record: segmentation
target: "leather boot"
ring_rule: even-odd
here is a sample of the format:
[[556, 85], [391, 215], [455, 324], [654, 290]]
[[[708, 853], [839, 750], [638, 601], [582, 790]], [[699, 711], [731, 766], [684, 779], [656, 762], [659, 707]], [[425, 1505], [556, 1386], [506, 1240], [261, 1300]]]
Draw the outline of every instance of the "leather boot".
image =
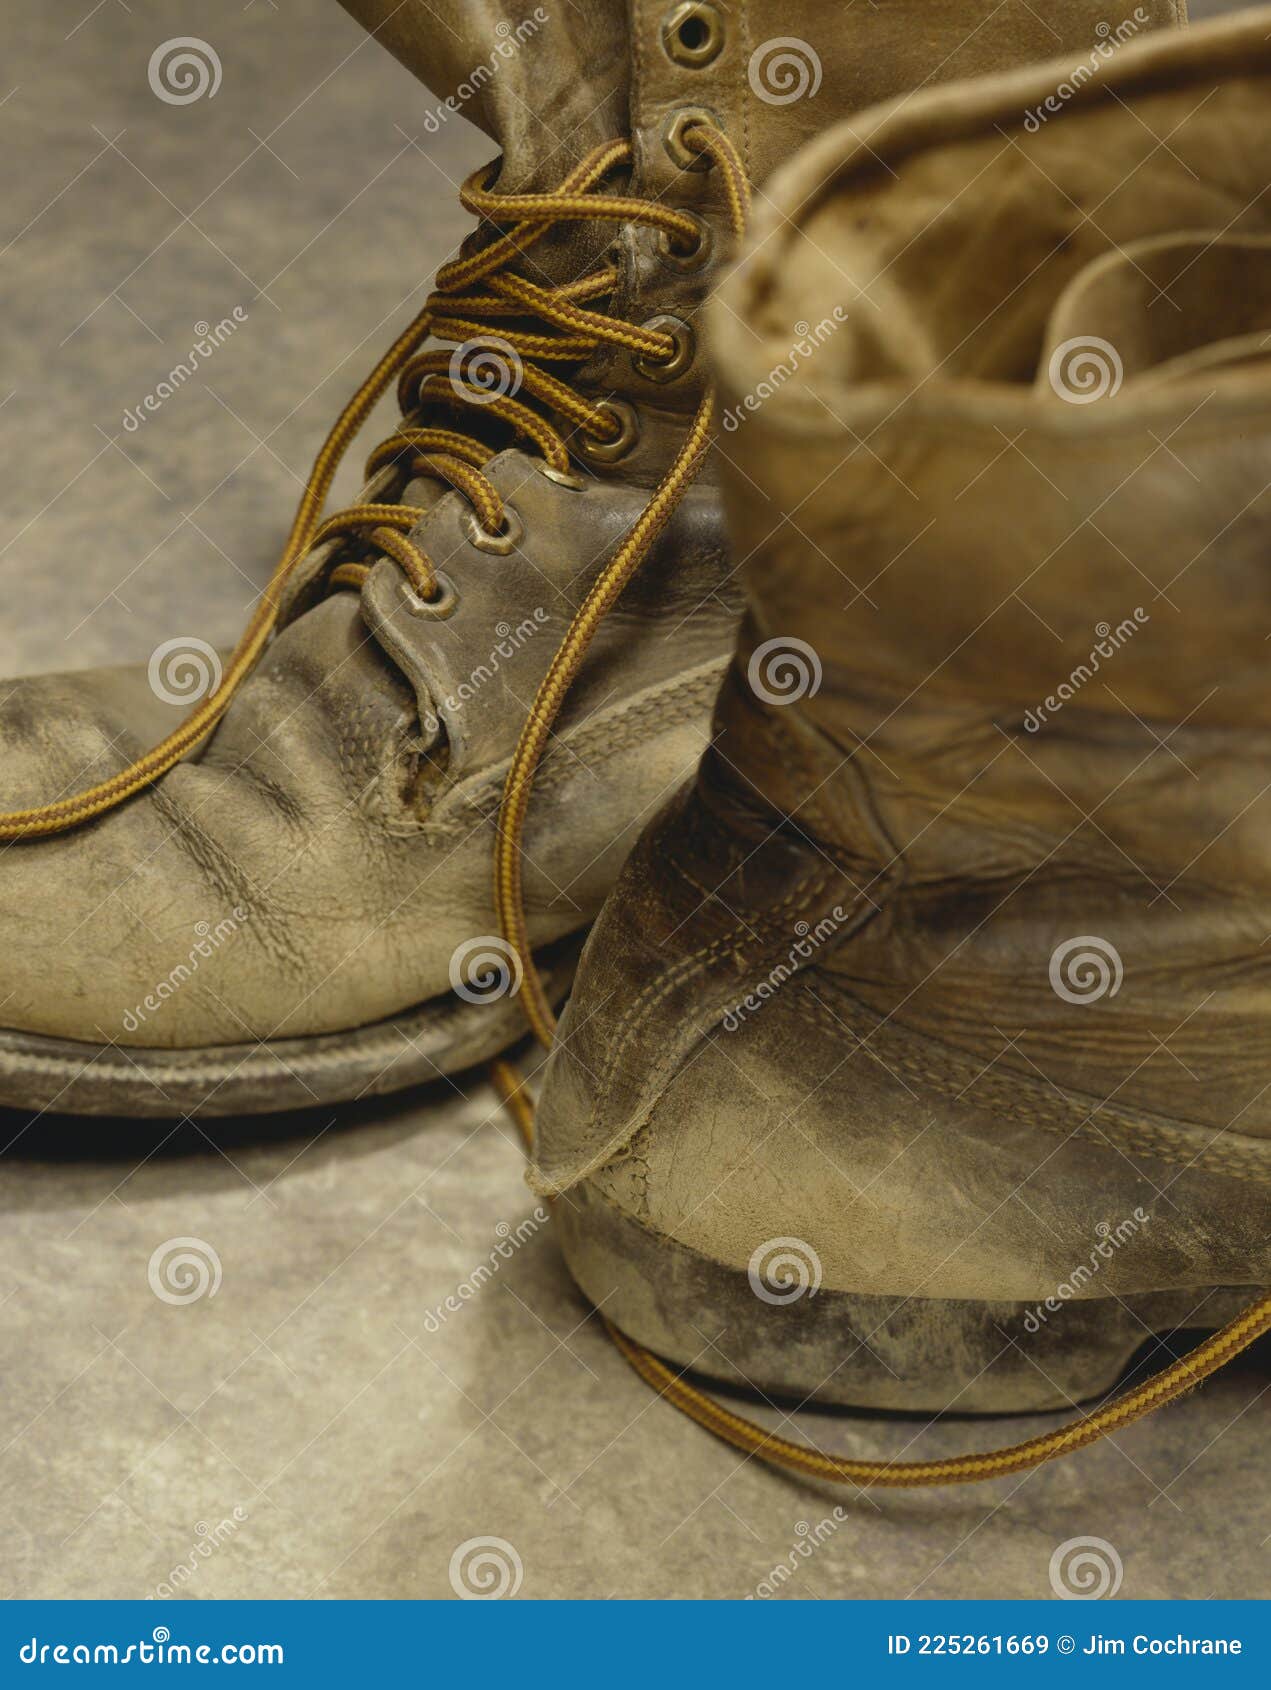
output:
[[[487, 130], [502, 152], [464, 191], [479, 230], [340, 418], [318, 460], [283, 558], [236, 652], [159, 650], [148, 667], [26, 680], [6, 692], [0, 718], [6, 804], [0, 895], [0, 1102], [69, 1111], [211, 1115], [328, 1102], [420, 1082], [488, 1057], [522, 1033], [521, 950], [498, 935], [490, 856], [517, 732], [564, 638], [615, 557], [636, 576], [588, 646], [551, 728], [534, 805], [516, 828], [516, 899], [553, 1001], [568, 983], [571, 956], [648, 813], [695, 765], [740, 607], [709, 466], [697, 310], [728, 253], [746, 187], [832, 119], [885, 92], [1092, 37], [1095, 6], [1067, 0], [1045, 21], [1025, 3], [930, 4], [930, 27], [917, 34], [868, 8], [578, 0], [565, 7], [463, 0], [349, 0], [348, 7], [430, 85], [413, 116], [421, 141], [461, 113]], [[335, 461], [390, 379], [397, 380], [403, 423], [370, 457], [368, 490], [353, 508], [321, 518]], [[1154, 0], [1143, 16], [1168, 22], [1174, 6]]]
[[[627, 1336], [681, 1366], [770, 1393], [891, 1409], [997, 1411], [1060, 1408], [1109, 1388], [1153, 1333], [1223, 1325], [1271, 1283], [1271, 788], [1271, 571], [1271, 9], [1126, 48], [1075, 84], [1062, 62], [881, 107], [820, 137], [769, 184], [750, 248], [712, 309], [722, 407], [743, 419], [730, 443], [726, 503], [743, 552], [747, 613], [700, 771], [648, 828], [590, 936], [539, 1107], [536, 1187], [553, 1196], [567, 1261], [584, 1292]], [[809, 323], [832, 327], [799, 356]]]

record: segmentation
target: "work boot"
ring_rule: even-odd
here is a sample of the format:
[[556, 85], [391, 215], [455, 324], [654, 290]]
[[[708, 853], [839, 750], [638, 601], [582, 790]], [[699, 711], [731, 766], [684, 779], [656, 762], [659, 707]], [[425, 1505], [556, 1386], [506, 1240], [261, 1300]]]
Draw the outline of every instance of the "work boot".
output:
[[[870, 9], [577, 0], [564, 8], [441, 0], [347, 0], [349, 8], [434, 89], [413, 115], [422, 140], [462, 112], [497, 141], [502, 155], [464, 190], [480, 228], [340, 418], [317, 461], [283, 558], [235, 653], [159, 649], [148, 668], [24, 681], [8, 692], [0, 719], [9, 848], [0, 867], [0, 1102], [68, 1111], [208, 1115], [329, 1102], [425, 1080], [486, 1058], [522, 1033], [522, 954], [542, 959], [546, 1013], [566, 988], [571, 948], [600, 905], [644, 819], [695, 765], [740, 608], [705, 450], [709, 409], [695, 336], [697, 311], [744, 218], [747, 186], [834, 117], [926, 78], [1094, 41], [1095, 6], [1068, 0], [1046, 21], [1028, 4], [977, 0], [918, 35]], [[404, 421], [369, 461], [370, 486], [356, 507], [321, 519], [334, 464], [386, 385], [396, 377]], [[515, 805], [501, 896], [522, 922], [511, 944], [500, 935], [490, 864], [505, 778]], [[529, 703], [539, 694], [535, 768], [510, 761]], [[1143, 20], [1169, 22], [1174, 6], [1154, 0]]]
[[[1271, 1283], [1271, 900], [1268, 637], [1271, 632], [1271, 8], [1179, 36], [1125, 47], [1078, 82], [1064, 61], [882, 107], [821, 137], [769, 183], [752, 243], [711, 309], [722, 408], [741, 420], [730, 441], [725, 505], [742, 549], [747, 612], [699, 774], [650, 823], [589, 938], [538, 1109], [537, 1189], [549, 1195], [576, 1282], [622, 1334], [680, 1367], [789, 1398], [908, 1410], [1010, 1411], [1059, 1408], [1107, 1389], [1154, 1333], [1223, 1325]], [[792, 352], [814, 324], [833, 325], [810, 351]]]

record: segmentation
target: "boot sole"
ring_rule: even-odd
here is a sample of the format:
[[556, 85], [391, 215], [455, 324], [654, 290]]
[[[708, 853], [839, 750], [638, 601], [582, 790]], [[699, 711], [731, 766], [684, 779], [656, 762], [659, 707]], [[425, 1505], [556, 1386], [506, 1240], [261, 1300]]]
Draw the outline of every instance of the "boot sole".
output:
[[[490, 1060], [525, 1036], [529, 1025], [515, 996], [471, 1005], [449, 992], [395, 1016], [363, 1027], [329, 1034], [193, 1049], [96, 1045], [13, 1031], [0, 1031], [0, 1105], [18, 1109], [72, 1114], [191, 1119], [270, 1113], [341, 1103], [422, 1085]], [[558, 1006], [568, 992], [584, 935], [572, 935], [536, 958], [551, 1000]]]
[[[584, 1183], [555, 1204], [554, 1219], [568, 1266], [582, 1292], [621, 1330], [657, 1355], [724, 1385], [778, 1398], [868, 1409], [925, 1413], [1000, 1414], [1064, 1409], [1112, 1390], [1138, 1351], [1159, 1335], [1183, 1329], [1215, 1329], [1233, 1318], [1261, 1293], [1258, 1287], [1204, 1287], [1129, 1296], [1071, 1300], [1048, 1312], [1033, 1304], [865, 1295], [824, 1288], [780, 1304], [756, 1296], [748, 1276], [647, 1228]], [[1158, 1352], [1153, 1369], [1169, 1358]]]

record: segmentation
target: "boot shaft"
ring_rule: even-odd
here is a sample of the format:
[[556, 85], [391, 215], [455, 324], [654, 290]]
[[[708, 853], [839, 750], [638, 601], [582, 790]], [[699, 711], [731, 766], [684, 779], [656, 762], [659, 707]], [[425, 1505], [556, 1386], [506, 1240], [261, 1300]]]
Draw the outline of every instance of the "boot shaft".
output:
[[511, 0], [341, 0], [341, 4], [436, 95], [438, 124], [460, 111], [493, 139], [504, 153], [504, 185], [528, 186], [544, 168], [553, 176], [599, 141], [630, 135], [639, 141], [644, 187], [671, 186], [680, 172], [666, 169], [665, 119], [684, 107], [706, 107], [735, 139], [757, 184], [838, 117], [928, 86], [1066, 54], [1096, 59], [1122, 42], [1185, 21], [1185, 0], [1144, 0], [1113, 31], [1091, 0], [1056, 0], [1042, 14], [1025, 0], [924, 0], [899, 8], [827, 5], [819, 0], [572, 0], [568, 7]]
[[[640, 441], [623, 461], [622, 473], [645, 483], [659, 474], [705, 384], [705, 360], [698, 345], [698, 314], [730, 255], [729, 220], [717, 170], [701, 168], [679, 139], [688, 114], [704, 112], [733, 139], [752, 182], [758, 185], [810, 138], [875, 101], [949, 79], [1031, 62], [1061, 50], [1081, 59], [1098, 52], [1105, 29], [1098, 0], [1058, 0], [1042, 13], [1026, 0], [931, 0], [897, 9], [784, 0], [580, 0], [567, 6], [507, 0], [341, 0], [434, 94], [422, 117], [427, 132], [462, 115], [480, 126], [500, 148], [499, 189], [526, 192], [554, 185], [594, 146], [615, 138], [630, 138], [635, 148], [629, 190], [700, 218], [703, 240], [691, 257], [669, 252], [658, 232], [601, 226], [561, 231], [534, 249], [534, 264], [556, 281], [572, 280], [602, 252], [612, 248], [622, 275], [611, 310], [632, 323], [667, 315], [684, 325], [685, 354], [671, 377], [650, 373], [622, 351], [593, 358], [580, 377], [585, 389], [622, 397], [636, 406]], [[1133, 35], [1179, 22], [1182, 0], [1144, 0], [1124, 27]]]
[[1265, 942], [1271, 923], [1266, 766], [1271, 722], [1265, 643], [1271, 626], [1271, 363], [1271, 245], [1268, 12], [1192, 35], [1123, 50], [1040, 122], [1060, 66], [930, 98], [913, 122], [903, 106], [827, 137], [770, 187], [774, 206], [716, 312], [717, 339], [744, 318], [758, 327], [741, 356], [722, 359], [723, 404], [746, 420], [732, 432], [727, 492], [734, 532], [753, 537], [745, 574], [749, 612], [698, 801], [737, 833], [800, 835], [851, 879], [860, 931], [819, 958], [854, 1001], [1008, 1072], [1021, 1065], [1012, 1037], [1056, 1086], [1247, 1132], [1271, 1131]]

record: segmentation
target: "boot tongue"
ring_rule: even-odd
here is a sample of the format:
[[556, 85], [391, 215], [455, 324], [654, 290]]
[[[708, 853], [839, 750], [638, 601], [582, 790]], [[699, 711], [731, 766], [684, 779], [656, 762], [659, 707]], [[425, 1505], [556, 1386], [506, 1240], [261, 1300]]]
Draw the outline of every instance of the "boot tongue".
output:
[[497, 185], [505, 192], [537, 191], [554, 185], [596, 144], [629, 133], [628, 96], [629, 70], [627, 0], [569, 0], [568, 4], [530, 0], [340, 0], [343, 5], [437, 97], [422, 108], [424, 131], [436, 135], [461, 114], [494, 140], [505, 160]]
[[[628, 0], [398, 0], [340, 0], [343, 4], [426, 88], [412, 114], [411, 129], [426, 152], [431, 138], [466, 119], [484, 130], [501, 152], [501, 168], [485, 184], [503, 193], [538, 192], [556, 187], [576, 164], [601, 143], [630, 134]], [[518, 266], [527, 278], [548, 286], [575, 280], [596, 263], [613, 238], [613, 225], [573, 221], [547, 230]]]

